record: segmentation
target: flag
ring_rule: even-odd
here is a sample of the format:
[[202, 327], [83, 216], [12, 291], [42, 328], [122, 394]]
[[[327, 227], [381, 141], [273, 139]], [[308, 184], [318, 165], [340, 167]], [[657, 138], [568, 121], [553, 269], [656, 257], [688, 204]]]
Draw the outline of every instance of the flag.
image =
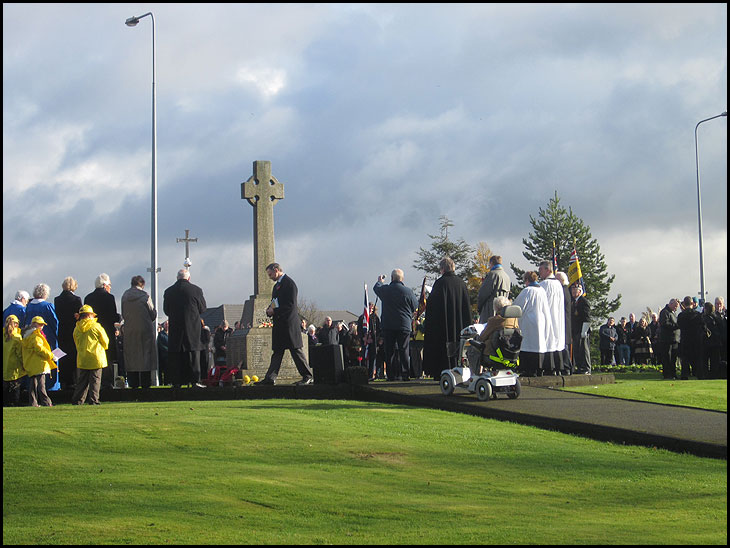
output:
[[557, 258], [556, 251], [555, 241], [553, 239], [552, 256], [552, 263], [553, 273], [557, 272], [558, 270]]
[[369, 306], [367, 288], [367, 284], [364, 284], [364, 307], [362, 327], [363, 331], [362, 335], [364, 339], [367, 334], [369, 329]]
[[583, 279], [580, 265], [576, 249], [575, 244], [569, 262], [568, 274], [569, 280], [569, 284], [573, 285], [579, 282], [584, 295], [586, 292], [585, 285]]

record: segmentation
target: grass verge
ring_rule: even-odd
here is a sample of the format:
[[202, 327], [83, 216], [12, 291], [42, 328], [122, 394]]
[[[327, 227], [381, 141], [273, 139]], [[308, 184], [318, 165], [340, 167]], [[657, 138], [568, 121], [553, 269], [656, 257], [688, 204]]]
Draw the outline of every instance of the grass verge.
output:
[[593, 385], [569, 387], [563, 388], [570, 391], [626, 399], [707, 409], [727, 412], [727, 379], [705, 380], [664, 380], [661, 375], [649, 373], [627, 373], [625, 374], [615, 374], [616, 384]]
[[3, 544], [414, 544], [727, 544], [727, 461], [676, 454], [667, 451], [608, 444], [529, 427], [427, 409], [349, 401], [251, 400], [218, 402], [106, 403], [101, 406], [3, 409]]

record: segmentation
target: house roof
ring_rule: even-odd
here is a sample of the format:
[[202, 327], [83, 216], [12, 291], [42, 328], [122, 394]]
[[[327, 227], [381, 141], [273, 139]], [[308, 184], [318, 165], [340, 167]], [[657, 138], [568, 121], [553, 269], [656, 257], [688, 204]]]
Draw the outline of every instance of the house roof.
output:
[[210, 327], [212, 331], [221, 324], [224, 319], [228, 321], [230, 327], [233, 327], [235, 323], [241, 320], [243, 312], [244, 306], [243, 304], [224, 304], [214, 308], [207, 308], [206, 311], [201, 314], [201, 318], [204, 320], [206, 326]]

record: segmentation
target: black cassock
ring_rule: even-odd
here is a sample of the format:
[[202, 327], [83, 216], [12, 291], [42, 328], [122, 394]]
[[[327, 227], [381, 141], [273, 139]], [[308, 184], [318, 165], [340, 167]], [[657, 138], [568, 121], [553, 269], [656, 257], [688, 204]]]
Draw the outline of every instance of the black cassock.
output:
[[437, 378], [443, 370], [456, 365], [455, 357], [450, 362], [447, 352], [447, 342], [458, 343], [461, 330], [472, 323], [470, 301], [466, 284], [453, 272], [447, 272], [436, 281], [427, 302], [426, 308], [423, 359], [423, 369], [425, 374]]

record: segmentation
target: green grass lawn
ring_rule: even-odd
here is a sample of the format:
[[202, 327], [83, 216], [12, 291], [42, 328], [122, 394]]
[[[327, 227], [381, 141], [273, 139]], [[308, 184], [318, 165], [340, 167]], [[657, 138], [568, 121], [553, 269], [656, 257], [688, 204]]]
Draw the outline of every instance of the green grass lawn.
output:
[[105, 403], [101, 407], [60, 405], [52, 408], [12, 408], [3, 410], [3, 544], [267, 544], [727, 544], [727, 462], [641, 447], [615, 445], [514, 424], [434, 410], [351, 401], [245, 400], [217, 402]]
[[615, 374], [616, 384], [609, 384], [580, 386], [565, 388], [570, 391], [627, 399], [700, 408], [727, 412], [727, 379], [709, 380], [664, 380], [660, 374], [644, 373]]

